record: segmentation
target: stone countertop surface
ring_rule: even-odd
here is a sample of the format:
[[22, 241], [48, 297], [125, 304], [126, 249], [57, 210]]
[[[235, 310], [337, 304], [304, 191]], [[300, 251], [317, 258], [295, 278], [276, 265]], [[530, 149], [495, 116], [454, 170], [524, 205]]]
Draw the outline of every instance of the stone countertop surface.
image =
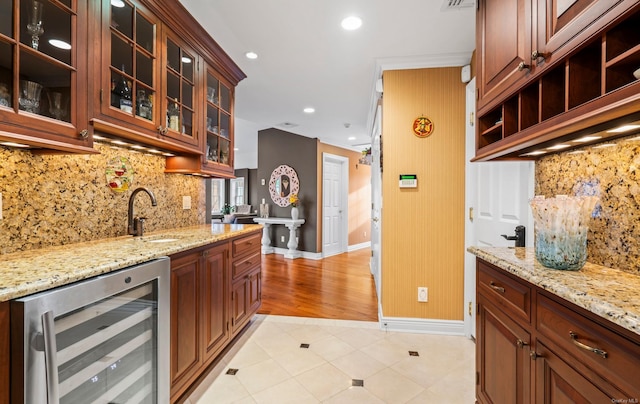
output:
[[557, 270], [544, 267], [535, 258], [534, 248], [525, 247], [468, 247], [469, 252], [486, 261], [497, 266], [510, 273], [622, 327], [640, 336], [640, 276], [630, 273], [586, 262], [583, 268], [578, 271]]
[[160, 257], [169, 255], [261, 230], [263, 226], [254, 224], [207, 224], [148, 233], [141, 237], [126, 236], [13, 253], [0, 256], [0, 302], [28, 295], [138, 264]]

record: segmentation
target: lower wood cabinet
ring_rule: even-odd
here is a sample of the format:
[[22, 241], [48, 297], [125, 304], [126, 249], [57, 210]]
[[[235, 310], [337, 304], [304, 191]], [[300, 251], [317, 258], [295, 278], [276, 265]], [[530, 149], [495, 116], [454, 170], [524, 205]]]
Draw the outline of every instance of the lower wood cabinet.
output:
[[10, 304], [7, 300], [6, 302], [0, 302], [0, 404], [8, 404], [10, 401], [10, 360], [11, 356], [10, 345]]
[[477, 263], [477, 292], [476, 395], [478, 403], [595, 403], [616, 402], [637, 403], [640, 398], [640, 336], [629, 331], [478, 258]]
[[[260, 243], [255, 243], [254, 239], [259, 236], [260, 232], [190, 250], [171, 256], [171, 402], [178, 401], [246, 324], [257, 311], [261, 303], [261, 268]], [[236, 245], [245, 246], [233, 257], [231, 251], [236, 251]]]

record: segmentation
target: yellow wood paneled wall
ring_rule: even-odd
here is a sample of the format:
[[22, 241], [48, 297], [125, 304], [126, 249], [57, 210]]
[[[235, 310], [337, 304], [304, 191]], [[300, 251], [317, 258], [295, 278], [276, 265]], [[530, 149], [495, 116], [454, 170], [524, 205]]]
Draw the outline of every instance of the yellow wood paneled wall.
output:
[[[384, 317], [399, 317], [452, 320], [463, 320], [464, 230], [465, 87], [460, 78], [460, 67], [385, 71], [382, 78], [384, 84], [382, 130], [383, 169], [382, 254], [382, 309]], [[422, 115], [429, 117], [435, 123], [435, 132], [426, 138], [417, 138], [412, 131], [413, 120]], [[418, 185], [417, 189], [399, 189], [399, 174], [417, 174]], [[427, 303], [417, 303], [417, 289], [420, 285], [428, 287], [429, 298]]]

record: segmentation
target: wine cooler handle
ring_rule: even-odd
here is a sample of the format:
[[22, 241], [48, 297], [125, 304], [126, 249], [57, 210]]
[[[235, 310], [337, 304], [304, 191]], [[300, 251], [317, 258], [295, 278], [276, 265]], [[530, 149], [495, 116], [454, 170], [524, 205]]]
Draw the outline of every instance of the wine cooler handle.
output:
[[59, 404], [58, 389], [58, 380], [57, 351], [55, 335], [53, 311], [46, 311], [42, 316], [43, 336], [44, 346], [45, 364], [48, 404]]

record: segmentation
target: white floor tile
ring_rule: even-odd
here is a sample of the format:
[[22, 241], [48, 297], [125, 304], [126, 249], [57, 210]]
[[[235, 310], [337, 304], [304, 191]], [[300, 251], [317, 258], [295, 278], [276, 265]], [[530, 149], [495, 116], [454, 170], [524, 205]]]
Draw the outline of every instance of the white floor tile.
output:
[[351, 353], [330, 362], [332, 364], [353, 379], [363, 379], [372, 375], [380, 371], [386, 367], [383, 363], [366, 354], [361, 351], [355, 351]]
[[425, 389], [392, 369], [387, 368], [364, 380], [364, 387], [380, 399], [387, 403], [405, 403], [424, 391]]
[[302, 374], [296, 377], [297, 382], [298, 381], [319, 400], [324, 400], [350, 387], [352, 378], [329, 363], [327, 363]]

